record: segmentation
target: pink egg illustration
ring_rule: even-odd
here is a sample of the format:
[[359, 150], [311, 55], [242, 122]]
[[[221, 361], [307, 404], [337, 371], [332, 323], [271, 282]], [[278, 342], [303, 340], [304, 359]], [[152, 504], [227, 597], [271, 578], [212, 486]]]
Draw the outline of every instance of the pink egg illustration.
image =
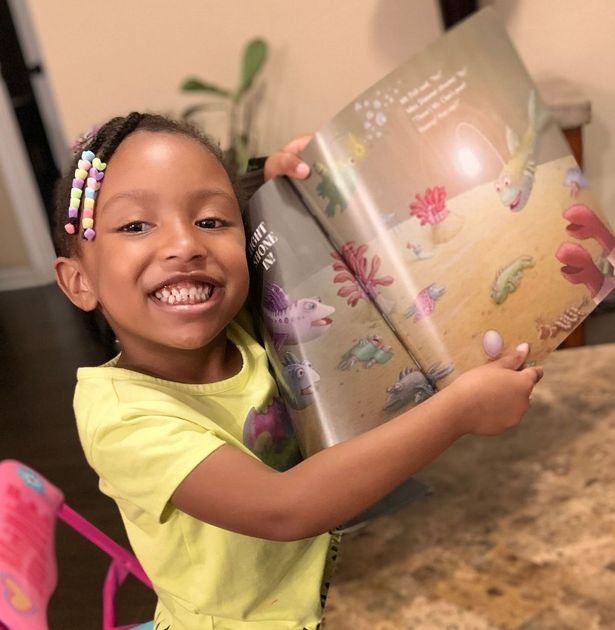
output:
[[483, 337], [483, 348], [485, 353], [491, 358], [496, 358], [501, 354], [503, 347], [503, 340], [501, 335], [495, 330], [487, 330]]

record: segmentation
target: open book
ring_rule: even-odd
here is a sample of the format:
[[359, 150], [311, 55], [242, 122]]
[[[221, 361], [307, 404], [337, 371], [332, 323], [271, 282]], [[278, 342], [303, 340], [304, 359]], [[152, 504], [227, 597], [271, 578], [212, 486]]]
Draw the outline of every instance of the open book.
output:
[[306, 181], [277, 179], [266, 184], [252, 199], [249, 210], [248, 251], [265, 332], [266, 347], [305, 456], [374, 427], [422, 401], [466, 371], [527, 340], [531, 346], [529, 361], [541, 363], [614, 287], [615, 240], [567, 145], [493, 11], [486, 9], [474, 15], [360, 95], [317, 133], [302, 156], [313, 168]]

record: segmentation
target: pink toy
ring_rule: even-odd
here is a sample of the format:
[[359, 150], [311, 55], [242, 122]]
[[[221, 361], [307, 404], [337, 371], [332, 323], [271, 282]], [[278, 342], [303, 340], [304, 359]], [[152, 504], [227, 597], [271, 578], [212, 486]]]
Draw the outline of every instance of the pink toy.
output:
[[116, 627], [114, 601], [116, 591], [130, 573], [148, 587], [152, 585], [136, 558], [68, 506], [61, 491], [32, 469], [14, 460], [0, 461], [0, 630], [47, 630], [47, 605], [57, 583], [57, 572], [54, 543], [56, 518], [60, 519], [109, 555], [112, 559], [103, 585], [103, 630], [128, 630], [136, 625]]

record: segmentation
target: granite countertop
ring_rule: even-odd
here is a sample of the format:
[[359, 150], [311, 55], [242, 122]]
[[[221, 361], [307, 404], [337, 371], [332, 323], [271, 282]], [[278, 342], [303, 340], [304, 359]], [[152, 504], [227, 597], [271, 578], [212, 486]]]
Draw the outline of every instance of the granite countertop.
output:
[[545, 364], [545, 376], [534, 392], [532, 406], [521, 426], [498, 438], [465, 437], [416, 477], [432, 486], [433, 494], [344, 537], [339, 565], [331, 588], [325, 630], [482, 630], [505, 629], [534, 630], [582, 630], [615, 628], [615, 343], [556, 351]]

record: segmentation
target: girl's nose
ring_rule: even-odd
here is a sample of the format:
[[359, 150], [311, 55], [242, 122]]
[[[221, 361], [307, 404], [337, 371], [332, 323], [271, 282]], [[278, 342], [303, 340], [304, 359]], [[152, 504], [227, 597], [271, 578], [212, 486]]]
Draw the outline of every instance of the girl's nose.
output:
[[203, 233], [192, 223], [184, 221], [177, 221], [174, 225], [168, 226], [164, 231], [164, 243], [159, 251], [160, 255], [165, 259], [169, 259], [192, 260], [196, 258], [204, 258], [207, 254], [207, 250], [204, 244]]

